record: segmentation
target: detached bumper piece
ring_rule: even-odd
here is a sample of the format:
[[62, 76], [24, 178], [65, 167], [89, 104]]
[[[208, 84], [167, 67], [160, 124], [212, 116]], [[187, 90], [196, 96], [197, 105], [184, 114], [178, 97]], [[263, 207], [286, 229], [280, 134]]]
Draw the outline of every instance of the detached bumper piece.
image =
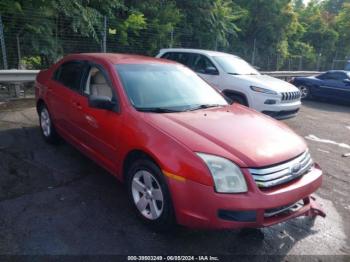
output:
[[318, 215], [324, 218], [326, 217], [326, 213], [324, 211], [320, 206], [315, 200], [315, 198], [311, 196], [310, 199], [310, 209], [307, 215], [310, 216], [314, 217]]
[[298, 109], [286, 111], [262, 111], [262, 113], [263, 113], [277, 119], [282, 120], [280, 119], [285, 119], [290, 118], [296, 116], [299, 110], [299, 107]]
[[282, 222], [291, 218], [302, 216], [311, 216], [313, 217], [318, 216], [325, 217], [326, 215], [322, 209], [316, 202], [314, 197], [308, 197], [301, 200], [291, 204], [274, 208], [262, 210], [244, 211], [220, 210], [218, 212], [218, 217], [223, 220], [239, 222], [255, 222], [259, 226], [268, 226], [277, 223]]

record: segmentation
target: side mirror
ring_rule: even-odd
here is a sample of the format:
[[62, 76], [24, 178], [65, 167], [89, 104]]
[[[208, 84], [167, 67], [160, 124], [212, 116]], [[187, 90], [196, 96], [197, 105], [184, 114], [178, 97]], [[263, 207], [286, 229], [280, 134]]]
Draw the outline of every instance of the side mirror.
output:
[[205, 74], [212, 75], [219, 75], [219, 73], [217, 69], [214, 67], [210, 66], [205, 69]]
[[117, 106], [116, 102], [112, 101], [112, 99], [106, 96], [102, 96], [90, 95], [88, 99], [88, 103], [90, 107], [99, 109], [103, 109], [108, 110], [115, 111]]

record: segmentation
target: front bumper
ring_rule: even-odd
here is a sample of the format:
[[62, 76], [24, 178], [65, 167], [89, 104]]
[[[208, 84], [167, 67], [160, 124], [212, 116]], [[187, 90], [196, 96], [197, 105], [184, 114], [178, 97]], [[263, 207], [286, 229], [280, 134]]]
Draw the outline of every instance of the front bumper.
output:
[[[250, 227], [256, 228], [269, 226], [297, 217], [305, 215], [324, 215], [324, 213], [316, 204], [311, 195], [322, 185], [322, 171], [316, 164], [309, 172], [300, 178], [283, 185], [263, 191], [256, 186], [255, 182], [247, 169], [242, 169], [246, 178], [249, 192], [241, 194], [228, 194], [216, 193], [213, 187], [200, 184], [189, 180], [181, 181], [168, 179], [170, 189], [178, 223], [193, 228], [213, 228], [217, 229], [232, 228], [230, 229]], [[287, 206], [302, 200], [302, 205], [298, 210], [294, 211], [289, 210], [270, 216], [266, 216], [270, 212]], [[233, 212], [234, 216], [223, 216], [223, 211], [228, 212]]]
[[[252, 101], [250, 104], [251, 107], [258, 111], [278, 119], [283, 119], [293, 117], [297, 114], [301, 106], [301, 102], [300, 100], [288, 101], [283, 101], [278, 97], [273, 97], [265, 95], [259, 95], [261, 96], [256, 96], [251, 99]], [[269, 99], [271, 99], [276, 100], [276, 104], [265, 104], [265, 101]]]
[[299, 110], [299, 108], [293, 110], [279, 111], [263, 111], [261, 112], [272, 117], [279, 120], [291, 118], [296, 116]]

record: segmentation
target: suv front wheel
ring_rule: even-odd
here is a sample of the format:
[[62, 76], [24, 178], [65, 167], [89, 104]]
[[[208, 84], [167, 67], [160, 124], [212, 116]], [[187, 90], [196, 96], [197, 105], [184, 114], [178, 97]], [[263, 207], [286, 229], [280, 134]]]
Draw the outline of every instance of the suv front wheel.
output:
[[224, 92], [225, 96], [229, 98], [231, 100], [231, 104], [235, 103], [239, 103], [240, 104], [248, 107], [249, 106], [246, 98], [242, 95], [237, 94], [228, 92]]

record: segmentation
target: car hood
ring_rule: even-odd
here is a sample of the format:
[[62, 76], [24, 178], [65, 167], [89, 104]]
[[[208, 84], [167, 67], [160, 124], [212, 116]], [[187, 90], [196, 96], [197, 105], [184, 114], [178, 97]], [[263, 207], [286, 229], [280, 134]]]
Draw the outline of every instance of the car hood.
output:
[[264, 115], [240, 105], [236, 104], [231, 106], [186, 112], [161, 114], [149, 113], [144, 113], [145, 121], [161, 131], [166, 133], [171, 137], [181, 143], [194, 152], [199, 152], [217, 155], [230, 159], [242, 167], [261, 167], [268, 166], [292, 159], [305, 151], [307, 147], [303, 140], [284, 124]]
[[278, 92], [295, 92], [299, 90], [293, 85], [285, 81], [266, 75], [231, 75], [236, 79], [238, 79], [245, 82], [251, 82], [248, 84], [255, 86], [272, 90]]

